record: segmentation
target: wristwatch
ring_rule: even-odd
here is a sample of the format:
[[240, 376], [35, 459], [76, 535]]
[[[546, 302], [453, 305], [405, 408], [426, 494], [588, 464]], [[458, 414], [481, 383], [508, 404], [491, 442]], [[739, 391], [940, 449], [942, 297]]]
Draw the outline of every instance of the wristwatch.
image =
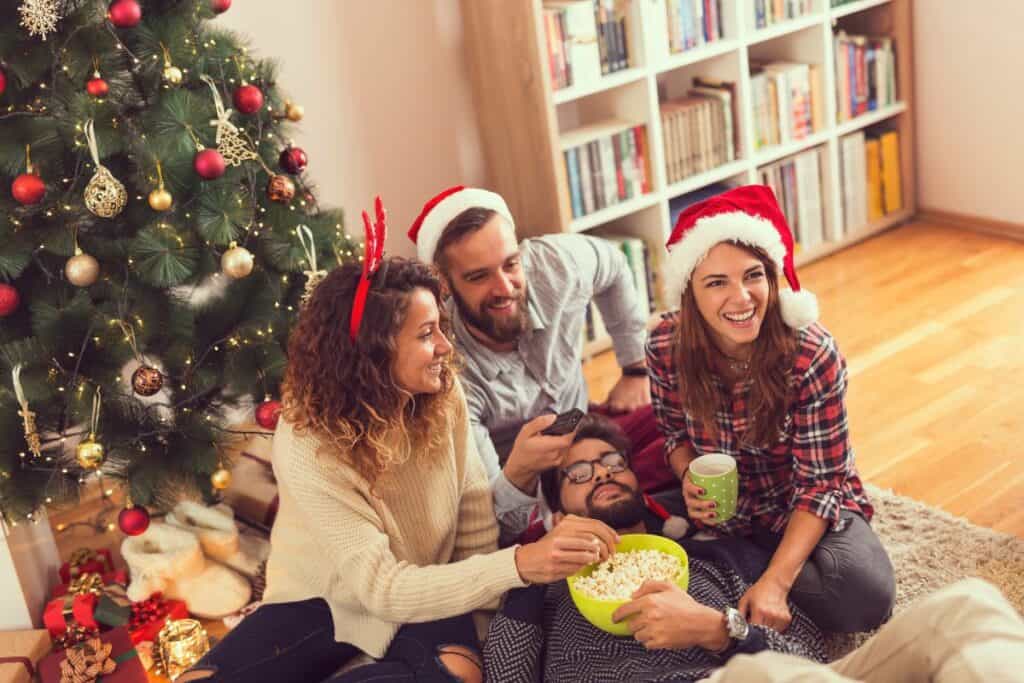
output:
[[739, 644], [744, 642], [748, 637], [750, 633], [750, 628], [746, 620], [738, 610], [732, 607], [726, 607], [723, 614], [726, 628], [730, 641], [724, 649], [716, 653], [721, 656], [730, 654]]
[[646, 366], [629, 366], [622, 369], [622, 376], [639, 377], [646, 377], [648, 373]]

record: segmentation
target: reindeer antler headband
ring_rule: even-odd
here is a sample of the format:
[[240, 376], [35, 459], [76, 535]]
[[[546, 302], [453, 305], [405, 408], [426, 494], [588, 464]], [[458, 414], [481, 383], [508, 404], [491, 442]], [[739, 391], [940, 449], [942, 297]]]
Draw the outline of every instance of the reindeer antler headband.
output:
[[381, 199], [378, 195], [375, 199], [375, 220], [372, 224], [366, 211], [362, 212], [365, 236], [362, 274], [354, 296], [350, 322], [350, 337], [353, 343], [356, 341], [362, 320], [367, 297], [373, 277], [380, 267], [383, 259], [383, 252], [386, 233], [386, 213]]

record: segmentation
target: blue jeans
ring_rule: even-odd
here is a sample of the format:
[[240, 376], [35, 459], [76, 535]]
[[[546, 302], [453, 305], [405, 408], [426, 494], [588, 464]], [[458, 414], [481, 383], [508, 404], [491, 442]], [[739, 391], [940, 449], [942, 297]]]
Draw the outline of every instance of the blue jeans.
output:
[[335, 675], [336, 671], [361, 652], [351, 644], [335, 641], [332, 615], [324, 599], [317, 598], [306, 601], [265, 605], [246, 618], [193, 667], [191, 672], [212, 671], [212, 677], [195, 679], [220, 683], [294, 683], [377, 681], [381, 683], [429, 682], [450, 683], [461, 680], [449, 671], [440, 658], [440, 649], [454, 646], [479, 654], [480, 648], [471, 614], [431, 622], [405, 625], [401, 627], [381, 660]]

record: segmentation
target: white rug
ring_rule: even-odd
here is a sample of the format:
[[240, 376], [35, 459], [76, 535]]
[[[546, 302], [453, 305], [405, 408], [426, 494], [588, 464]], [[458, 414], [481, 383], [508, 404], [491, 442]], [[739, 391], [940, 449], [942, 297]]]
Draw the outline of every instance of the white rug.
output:
[[[962, 578], [974, 576], [983, 578], [995, 584], [1018, 610], [1024, 614], [1024, 539], [983, 528], [936, 508], [867, 484], [868, 495], [876, 511], [871, 525], [889, 552], [896, 573], [897, 597], [895, 610], [899, 612], [918, 599]], [[841, 656], [868, 638], [870, 634], [832, 635], [828, 642], [830, 655], [834, 658]]]

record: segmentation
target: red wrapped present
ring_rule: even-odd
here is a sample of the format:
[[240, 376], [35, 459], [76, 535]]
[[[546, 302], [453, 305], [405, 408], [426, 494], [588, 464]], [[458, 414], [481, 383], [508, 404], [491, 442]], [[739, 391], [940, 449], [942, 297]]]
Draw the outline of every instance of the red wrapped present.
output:
[[0, 683], [29, 683], [35, 679], [36, 664], [51, 650], [51, 638], [45, 630], [30, 630], [26, 631], [16, 631], [0, 632]]
[[130, 609], [126, 606], [120, 605], [108, 596], [91, 593], [71, 594], [52, 600], [47, 604], [43, 617], [45, 626], [53, 637], [59, 637], [73, 626], [83, 629], [96, 630], [102, 627], [117, 627], [127, 623], [130, 615]]
[[155, 641], [157, 635], [168, 619], [184, 619], [189, 617], [185, 601], [165, 599], [159, 591], [143, 602], [131, 603], [131, 615], [128, 627], [130, 631], [132, 642], [136, 644], [146, 641]]
[[60, 584], [53, 589], [52, 598], [57, 598], [69, 594], [76, 594], [88, 592], [99, 595], [104, 593], [116, 595], [123, 593], [123, 588], [128, 582], [126, 570], [114, 570], [101, 575], [97, 573], [88, 572], [79, 575], [68, 583]]
[[[127, 629], [119, 628], [102, 634], [95, 640], [83, 643], [68, 649], [56, 651], [41, 661], [38, 668], [42, 683], [61, 683], [63, 670], [67, 670], [75, 666], [92, 665], [104, 672], [95, 679], [97, 683], [148, 683], [147, 675], [134, 649]], [[102, 664], [108, 660], [113, 664]]]
[[98, 549], [80, 548], [72, 553], [71, 558], [60, 567], [59, 573], [62, 583], [66, 584], [84, 572], [104, 574], [114, 570], [112, 555], [108, 549]]

